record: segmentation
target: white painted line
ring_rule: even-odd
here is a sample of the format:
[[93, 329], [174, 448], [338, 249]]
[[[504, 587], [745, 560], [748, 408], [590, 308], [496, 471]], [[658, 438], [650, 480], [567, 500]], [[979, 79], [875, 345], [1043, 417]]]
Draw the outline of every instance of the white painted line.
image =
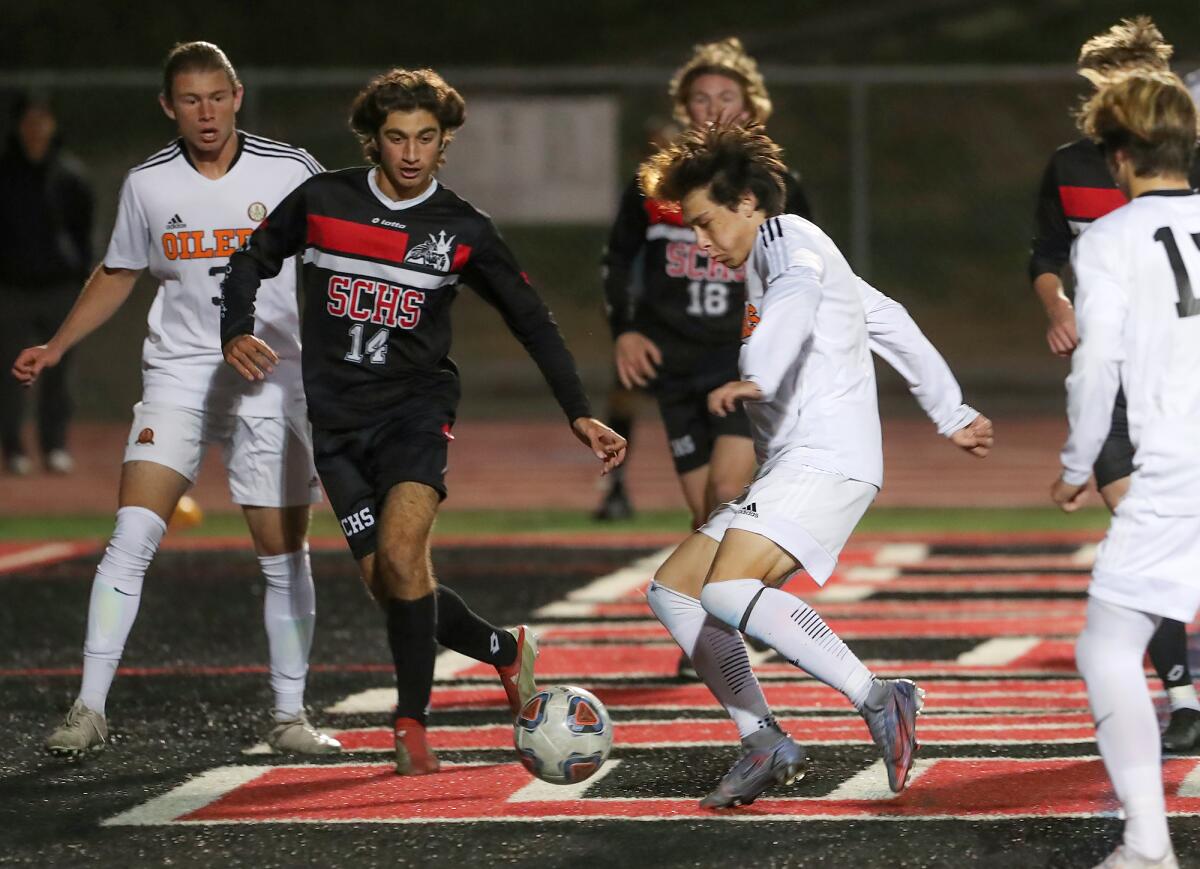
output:
[[204, 772], [172, 790], [141, 805], [103, 821], [101, 826], [148, 825], [159, 825], [171, 823], [183, 816], [207, 806], [228, 793], [260, 776], [271, 768], [259, 766], [225, 766]]
[[479, 662], [457, 652], [449, 650], [443, 650], [435, 660], [434, 675], [434, 681], [453, 679], [459, 673], [479, 664]]
[[[874, 800], [881, 801], [895, 799], [901, 795], [890, 791], [886, 769], [882, 760], [878, 760], [869, 767], [848, 779], [826, 796], [813, 798], [827, 801], [858, 800]], [[937, 759], [916, 759], [913, 763], [909, 779], [909, 786], [916, 782], [923, 773], [937, 761]]]
[[600, 781], [620, 765], [621, 761], [609, 759], [588, 779], [580, 783], [559, 785], [549, 783], [533, 777], [530, 782], [507, 799], [511, 803], [548, 802], [557, 802], [584, 798], [588, 789]]
[[914, 564], [925, 560], [929, 553], [929, 548], [926, 544], [916, 543], [906, 543], [904, 544], [889, 544], [881, 546], [876, 554], [875, 561], [876, 565], [896, 566]]
[[352, 694], [324, 710], [328, 714], [370, 714], [386, 712], [395, 706], [396, 696], [396, 688], [372, 688]]
[[1200, 762], [1199, 761], [1185, 777], [1181, 783], [1176, 796], [1188, 798], [1200, 798]]
[[1080, 546], [1071, 559], [1072, 563], [1078, 566], [1085, 567], [1091, 567], [1094, 563], [1098, 545], [1093, 543], [1089, 543]]
[[[565, 603], [580, 604], [612, 603], [620, 600], [629, 592], [639, 587], [647, 585], [657, 570], [675, 548], [668, 547], [634, 561], [632, 564], [600, 577], [580, 588], [571, 591], [565, 598]], [[567, 613], [559, 614], [555, 612], [563, 600], [546, 605], [533, 613], [536, 618], [561, 617]], [[590, 609], [582, 613], [586, 615]]]
[[982, 666], [1006, 666], [1029, 652], [1044, 640], [1039, 637], [1003, 637], [990, 639], [957, 656], [956, 660], [958, 664]]
[[855, 566], [847, 569], [841, 576], [845, 579], [852, 582], [882, 583], [889, 582], [895, 579], [900, 575], [900, 571], [895, 567], [869, 567]]
[[70, 557], [77, 551], [75, 545], [68, 543], [50, 543], [26, 550], [0, 556], [0, 573], [11, 572], [16, 570]]

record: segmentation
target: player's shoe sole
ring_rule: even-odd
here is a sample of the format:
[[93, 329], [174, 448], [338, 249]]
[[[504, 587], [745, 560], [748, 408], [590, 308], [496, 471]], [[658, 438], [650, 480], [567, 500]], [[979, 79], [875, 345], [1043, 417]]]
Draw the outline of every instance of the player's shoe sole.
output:
[[537, 691], [534, 669], [539, 652], [537, 635], [526, 624], [513, 628], [507, 629], [517, 642], [517, 652], [515, 660], [511, 665], [496, 668], [507, 696], [511, 712], [515, 718], [527, 702]]
[[909, 679], [881, 680], [874, 685], [862, 712], [872, 737], [882, 754], [891, 790], [896, 793], [903, 791], [908, 782], [914, 757], [919, 748], [916, 732], [916, 719], [923, 707], [925, 692]]
[[412, 719], [397, 718], [394, 725], [395, 771], [397, 775], [424, 775], [439, 772], [440, 763], [436, 755], [428, 745], [425, 726]]
[[87, 707], [77, 699], [65, 717], [63, 723], [50, 734], [44, 744], [45, 751], [55, 756], [78, 759], [105, 749], [108, 742], [108, 728], [104, 716]]
[[701, 808], [720, 809], [749, 805], [772, 786], [789, 785], [803, 778], [808, 771], [808, 760], [805, 750], [785, 734], [781, 734], [780, 739], [769, 747], [748, 750], [738, 759], [713, 792], [700, 801]]

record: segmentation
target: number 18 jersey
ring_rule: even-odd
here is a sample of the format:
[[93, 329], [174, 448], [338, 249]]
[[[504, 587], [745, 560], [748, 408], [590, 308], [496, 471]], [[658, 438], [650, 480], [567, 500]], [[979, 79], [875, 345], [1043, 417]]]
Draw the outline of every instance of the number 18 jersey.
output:
[[249, 383], [223, 362], [220, 338], [219, 288], [229, 259], [277, 204], [298, 185], [322, 169], [304, 150], [249, 134], [238, 133], [238, 152], [226, 174], [216, 180], [203, 176], [192, 164], [181, 141], [176, 141], [129, 172], [122, 187], [116, 222], [104, 261], [106, 267], [137, 270], [148, 269], [160, 283], [148, 316], [148, 333], [143, 346], [143, 401], [244, 416], [276, 417], [303, 407], [295, 266], [290, 266], [264, 285], [259, 297], [259, 334], [281, 357], [275, 372], [263, 382]]

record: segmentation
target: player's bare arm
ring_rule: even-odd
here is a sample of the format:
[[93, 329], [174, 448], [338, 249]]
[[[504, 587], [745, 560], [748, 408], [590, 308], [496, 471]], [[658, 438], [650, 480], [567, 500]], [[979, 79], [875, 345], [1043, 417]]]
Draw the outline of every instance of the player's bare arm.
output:
[[1076, 328], [1074, 307], [1067, 297], [1060, 277], [1054, 273], [1048, 272], [1037, 276], [1033, 285], [1035, 291], [1045, 310], [1048, 320], [1046, 336], [1049, 347], [1057, 356], [1069, 356], [1079, 342]]
[[226, 362], [248, 381], [260, 381], [273, 371], [279, 359], [275, 352], [267, 343], [253, 335], [244, 334], [227, 341], [223, 348], [223, 355]]
[[708, 395], [708, 408], [710, 412], [719, 417], [724, 417], [735, 410], [739, 402], [746, 401], [761, 401], [764, 395], [758, 385], [751, 381], [730, 381], [712, 391]]
[[71, 311], [53, 337], [45, 344], [27, 348], [18, 355], [12, 367], [12, 375], [26, 387], [32, 386], [43, 369], [56, 366], [71, 348], [110, 318], [128, 298], [141, 270], [115, 269], [100, 265], [93, 271]]
[[588, 446], [603, 464], [601, 474], [606, 474], [622, 464], [625, 458], [627, 444], [625, 439], [599, 420], [589, 417], [579, 417], [572, 421], [572, 431], [581, 442]]
[[989, 453], [994, 441], [994, 429], [991, 420], [980, 413], [967, 425], [950, 435], [950, 440], [964, 450], [980, 458], [986, 457]]
[[645, 386], [657, 376], [657, 366], [661, 365], [663, 358], [660, 348], [651, 340], [639, 332], [630, 331], [622, 334], [617, 338], [615, 345], [615, 362], [619, 379], [626, 389]]

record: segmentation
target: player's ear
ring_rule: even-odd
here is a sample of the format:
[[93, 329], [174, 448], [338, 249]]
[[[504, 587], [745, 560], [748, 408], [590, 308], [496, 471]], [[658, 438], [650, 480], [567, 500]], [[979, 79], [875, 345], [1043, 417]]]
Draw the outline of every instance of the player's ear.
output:
[[234, 113], [241, 111], [240, 110], [244, 96], [244, 86], [239, 83], [234, 89]]
[[737, 210], [738, 214], [744, 217], [751, 217], [759, 208], [758, 199], [752, 191], [746, 191], [741, 196], [738, 202]]
[[160, 106], [168, 118], [173, 121], [177, 120], [176, 115], [171, 100], [167, 95], [160, 93], [158, 98], [159, 100]]

